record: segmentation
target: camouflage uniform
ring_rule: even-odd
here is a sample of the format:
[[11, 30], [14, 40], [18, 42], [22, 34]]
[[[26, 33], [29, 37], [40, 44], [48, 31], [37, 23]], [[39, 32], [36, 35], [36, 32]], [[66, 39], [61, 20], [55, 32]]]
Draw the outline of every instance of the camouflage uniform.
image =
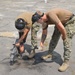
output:
[[[39, 25], [37, 25], [33, 24], [31, 28], [31, 38], [32, 50], [34, 52], [37, 46], [37, 33], [39, 29]], [[16, 49], [19, 49], [14, 46], [11, 51], [10, 58], [10, 64], [13, 65], [16, 58], [19, 53], [20, 53], [19, 50]], [[21, 43], [25, 43], [26, 41], [26, 37], [28, 36], [26, 36]], [[19, 32], [19, 36], [20, 38], [23, 34], [23, 32]], [[34, 53], [29, 55], [31, 59], [34, 55]], [[15, 43], [18, 41], [17, 39]], [[21, 54], [21, 56], [22, 56], [22, 55]]]
[[[32, 21], [35, 22], [36, 21], [42, 24], [42, 26], [46, 28], [43, 28], [42, 34], [41, 43], [45, 43], [44, 42], [46, 38], [47, 33], [47, 29], [48, 25], [53, 24], [55, 24], [55, 27], [54, 32], [52, 36], [52, 38], [49, 45], [49, 49], [47, 55], [40, 57], [45, 60], [45, 59], [50, 58], [52, 58], [52, 53], [56, 46], [61, 35], [62, 34], [63, 43], [64, 49], [64, 53], [63, 57], [64, 55], [64, 60], [62, 64], [59, 68], [58, 70], [63, 72], [64, 71], [69, 67], [69, 61], [71, 50], [72, 43], [71, 42], [73, 37], [75, 33], [75, 24], [74, 26], [75, 22], [75, 17], [73, 13], [67, 10], [59, 8], [56, 8], [51, 10], [47, 12], [46, 12], [44, 16], [41, 16], [42, 18], [39, 17], [41, 12], [39, 12], [37, 11], [33, 16], [33, 17]], [[37, 19], [38, 20], [35, 19], [36, 17]], [[65, 41], [64, 39], [65, 37]]]
[[[16, 21], [17, 21], [17, 19], [21, 18], [22, 19], [25, 20], [25, 22], [27, 22], [27, 25], [24, 27], [29, 30], [31, 29], [31, 44], [32, 44], [32, 50], [34, 52], [35, 50], [34, 48], [36, 48], [37, 47], [37, 32], [39, 30], [39, 27], [38, 24], [37, 25], [35, 25], [36, 23], [35, 24], [32, 24], [31, 17], [32, 17], [33, 13], [30, 12], [25, 12], [21, 14], [16, 18]], [[10, 64], [14, 64], [15, 58], [18, 55], [18, 52], [22, 56], [22, 54], [20, 52], [19, 48], [17, 48], [15, 46], [12, 48], [12, 50], [11, 50], [11, 54], [10, 54]], [[17, 39], [15, 43], [19, 41], [20, 42], [20, 44], [22, 44], [26, 42], [27, 35], [24, 37], [24, 39], [23, 38], [21, 38], [23, 36], [24, 32], [21, 31], [19, 31], [19, 39], [18, 40]], [[34, 55], [34, 53], [33, 54]], [[20, 41], [19, 40], [20, 40]], [[31, 54], [30, 54], [31, 55]], [[32, 56], [31, 57], [32, 57]]]
[[[64, 56], [63, 54], [64, 60], [69, 60], [70, 56], [72, 43], [72, 39], [75, 33], [75, 16], [64, 25], [67, 33], [67, 38], [63, 41], [64, 49]], [[51, 41], [49, 45], [49, 49], [48, 53], [50, 53], [51, 54], [55, 48], [57, 44], [61, 34], [56, 27], [55, 25], [55, 28]]]

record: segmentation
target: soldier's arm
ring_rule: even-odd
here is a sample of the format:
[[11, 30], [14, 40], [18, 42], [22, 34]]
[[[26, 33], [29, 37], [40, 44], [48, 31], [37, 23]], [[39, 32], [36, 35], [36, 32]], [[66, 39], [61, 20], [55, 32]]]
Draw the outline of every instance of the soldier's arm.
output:
[[62, 35], [62, 36], [63, 41], [66, 37], [66, 30], [64, 26], [60, 20], [57, 15], [51, 12], [49, 15], [50, 18], [54, 23]]
[[62, 38], [63, 40], [66, 39], [66, 30], [64, 26], [60, 21], [57, 25], [56, 23], [56, 26], [61, 33], [62, 34]]
[[42, 29], [42, 33], [41, 42], [40, 44], [42, 48], [43, 47], [45, 39], [46, 39], [47, 35], [47, 31], [48, 25], [47, 25]]
[[41, 41], [43, 44], [45, 40], [47, 35], [47, 29], [43, 30], [42, 33]]
[[25, 27], [24, 33], [20, 38], [18, 41], [18, 43], [22, 42], [24, 38], [26, 38], [28, 34], [28, 32], [31, 30], [26, 28]]

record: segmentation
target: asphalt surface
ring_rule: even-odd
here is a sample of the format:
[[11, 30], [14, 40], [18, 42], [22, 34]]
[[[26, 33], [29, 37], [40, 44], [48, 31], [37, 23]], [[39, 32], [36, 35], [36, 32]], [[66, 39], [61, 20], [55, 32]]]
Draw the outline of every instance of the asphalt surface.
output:
[[[10, 49], [14, 46], [11, 44], [15, 43], [15, 41], [18, 35], [17, 34], [17, 31], [14, 26], [14, 22], [16, 17], [21, 13], [25, 11], [35, 12], [37, 10], [41, 10], [42, 12], [46, 12], [46, 11], [51, 9], [54, 8], [58, 8], [56, 7], [67, 9], [73, 12], [74, 14], [75, 12], [75, 0], [48, 0], [47, 4], [46, 2], [45, 4], [44, 0], [0, 0], [0, 33], [5, 32], [14, 32], [12, 33], [16, 34], [14, 37], [2, 36], [0, 36], [0, 75], [53, 75], [51, 74], [56, 75], [75, 75], [75, 49], [74, 51], [75, 47], [75, 41], [74, 43], [75, 39], [75, 35], [72, 41], [73, 43], [72, 47], [72, 51], [70, 61], [70, 65], [69, 69], [64, 72], [59, 72], [58, 69], [62, 62], [63, 58], [63, 52], [64, 52], [63, 48], [62, 39], [60, 38], [59, 42], [54, 52], [54, 56], [53, 60], [49, 59], [45, 61], [41, 60], [41, 56], [45, 54], [46, 53], [48, 49], [48, 45], [51, 38], [52, 32], [53, 34], [53, 28], [55, 27], [49, 27], [48, 32], [48, 38], [46, 39], [45, 46], [43, 51], [37, 50], [36, 49], [36, 54], [34, 58], [32, 59], [28, 59], [25, 57], [24, 59], [18, 58], [17, 62], [12, 66], [11, 67], [9, 63], [10, 59], [10, 51], [11, 53]], [[30, 52], [31, 46], [31, 39], [30, 41], [31, 36], [30, 35], [31, 33], [29, 32], [27, 39], [27, 41], [25, 45], [26, 52], [25, 55], [28, 55], [29, 50]], [[37, 41], [38, 39], [38, 46], [40, 42], [41, 32], [41, 27], [40, 29], [37, 36], [38, 37]]]

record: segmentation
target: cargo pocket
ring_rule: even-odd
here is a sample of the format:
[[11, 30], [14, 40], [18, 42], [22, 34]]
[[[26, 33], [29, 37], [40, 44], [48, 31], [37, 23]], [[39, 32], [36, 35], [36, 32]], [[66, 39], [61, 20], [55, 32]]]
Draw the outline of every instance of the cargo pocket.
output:
[[75, 24], [74, 26], [75, 22], [74, 24], [75, 21], [72, 21], [72, 22], [65, 27], [65, 28], [67, 32], [67, 37], [72, 38], [75, 33]]

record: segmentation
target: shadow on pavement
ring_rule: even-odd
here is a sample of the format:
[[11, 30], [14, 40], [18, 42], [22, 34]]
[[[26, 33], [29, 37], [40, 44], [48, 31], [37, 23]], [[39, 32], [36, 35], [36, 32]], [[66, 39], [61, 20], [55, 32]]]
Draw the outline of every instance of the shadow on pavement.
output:
[[36, 53], [34, 60], [35, 58], [35, 60], [33, 64], [35, 65], [43, 62], [47, 63], [51, 63], [54, 62], [60, 65], [61, 65], [63, 61], [60, 54], [54, 51], [53, 54], [52, 60], [51, 58], [46, 59], [48, 60], [43, 60], [42, 61], [41, 56], [46, 54], [48, 52], [46, 51], [43, 52], [40, 52]]
[[[61, 65], [63, 61], [60, 54], [54, 51], [53, 54], [53, 58], [52, 59], [48, 58], [48, 60], [42, 60], [41, 57], [42, 56], [46, 54], [47, 52], [47, 50], [43, 52], [38, 52], [36, 53], [34, 58], [30, 59], [25, 55], [23, 58], [23, 60], [28, 62], [33, 61], [33, 63], [31, 64], [35, 65], [43, 62], [47, 63], [51, 63], [54, 62], [60, 65]], [[29, 54], [31, 51], [31, 45], [25, 44], [25, 49]]]
[[[46, 59], [46, 61], [41, 59], [41, 56], [46, 54], [47, 52], [47, 50], [43, 52], [38, 52], [36, 53], [34, 58], [30, 59], [27, 58], [27, 56], [24, 56], [23, 60], [27, 61], [28, 60], [33, 60], [34, 59], [33, 65], [35, 65], [43, 62], [48, 63], [56, 62], [57, 64], [61, 65], [63, 61], [60, 54], [54, 51], [53, 54], [53, 58], [51, 60], [49, 57], [47, 61]], [[31, 45], [25, 44], [25, 48], [28, 53], [32, 52], [31, 51]]]
[[[47, 52], [48, 51], [45, 51], [41, 52], [36, 52], [35, 57], [31, 59], [30, 59], [25, 55], [22, 60], [22, 58], [18, 58], [14, 65], [12, 66], [14, 67], [10, 67], [9, 63], [10, 59], [10, 57], [7, 57], [3, 59], [0, 63], [1, 64], [3, 64], [4, 66], [4, 64], [8, 66], [10, 70], [11, 70], [21, 67], [26, 67], [39, 64], [44, 62], [45, 63], [50, 63], [54, 62], [60, 65], [63, 63], [61, 62], [63, 62], [60, 54], [54, 51], [53, 54], [53, 58], [51, 60], [49, 57], [47, 61], [46, 59], [46, 61], [41, 59], [41, 56], [46, 54]], [[25, 44], [25, 48], [28, 53], [30, 53], [31, 49], [31, 45]]]

